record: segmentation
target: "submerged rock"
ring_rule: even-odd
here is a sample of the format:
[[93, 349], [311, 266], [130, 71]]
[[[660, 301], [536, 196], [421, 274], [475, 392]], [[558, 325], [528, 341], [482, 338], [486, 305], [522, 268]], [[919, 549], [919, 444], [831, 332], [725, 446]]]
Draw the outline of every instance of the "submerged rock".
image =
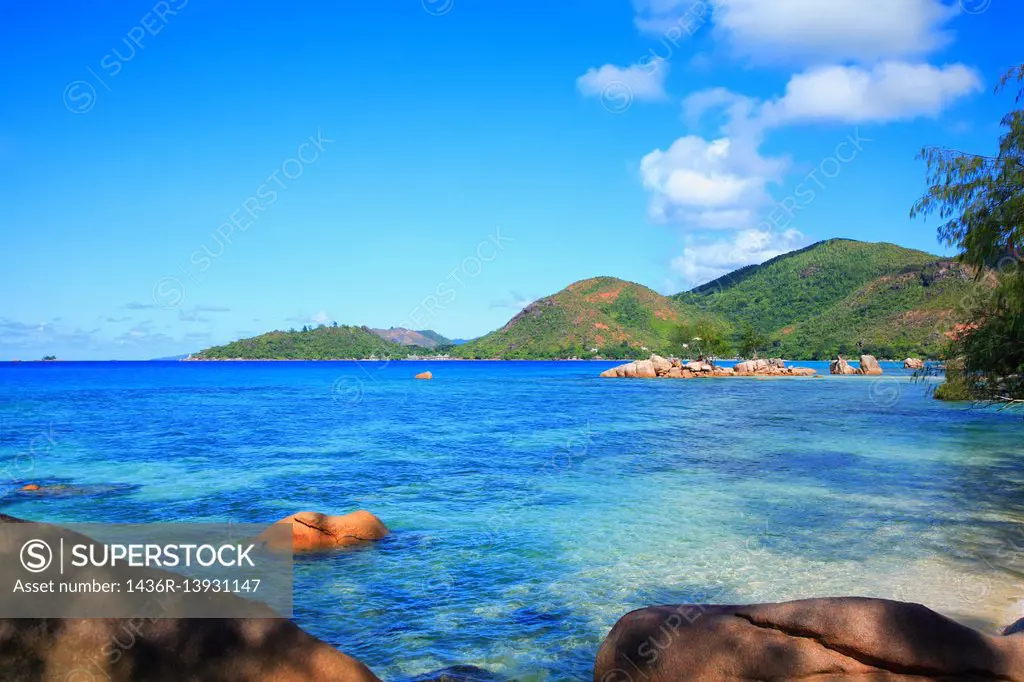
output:
[[618, 621], [600, 648], [594, 670], [594, 681], [607, 682], [700, 680], [706, 682], [738, 682], [742, 680], [790, 680], [799, 679], [916, 681], [921, 680], [1000, 680], [1004, 682], [1024, 682], [1024, 635], [988, 636], [945, 617], [921, 605], [880, 599], [848, 597], [811, 599], [784, 603], [741, 606], [678, 605], [650, 607], [631, 612]]
[[879, 363], [875, 357], [871, 355], [860, 355], [860, 364], [857, 373], [863, 375], [882, 375], [883, 371]]
[[389, 533], [388, 527], [377, 517], [364, 509], [346, 515], [332, 516], [316, 512], [300, 512], [287, 517], [276, 523], [292, 523], [292, 548], [293, 552], [316, 551], [348, 546], [381, 539]]
[[508, 678], [481, 668], [470, 665], [457, 665], [414, 678], [411, 682], [507, 682]]
[[31, 493], [36, 496], [52, 498], [77, 497], [104, 497], [121, 494], [125, 494], [137, 488], [137, 486], [128, 484], [86, 484], [80, 485], [60, 483], [37, 484], [31, 483], [20, 487], [17, 492]]

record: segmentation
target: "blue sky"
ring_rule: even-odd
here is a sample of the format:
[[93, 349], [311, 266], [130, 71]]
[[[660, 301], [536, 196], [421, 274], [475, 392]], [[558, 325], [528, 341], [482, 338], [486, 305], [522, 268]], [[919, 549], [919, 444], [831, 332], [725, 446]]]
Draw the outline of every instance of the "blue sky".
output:
[[500, 326], [526, 303], [585, 277], [611, 274], [672, 293], [732, 269], [825, 238], [841, 236], [949, 253], [935, 241], [935, 223], [910, 222], [907, 209], [923, 189], [923, 166], [913, 157], [927, 143], [983, 152], [993, 150], [1010, 97], [991, 94], [1000, 73], [1022, 59], [1017, 46], [1024, 5], [1006, 0], [606, 0], [599, 2], [340, 1], [292, 3], [122, 2], [7, 7], [0, 31], [5, 73], [0, 98], [0, 215], [6, 259], [1, 271], [0, 358], [142, 359], [187, 352], [242, 336], [319, 321], [435, 329], [449, 336], [472, 337]]

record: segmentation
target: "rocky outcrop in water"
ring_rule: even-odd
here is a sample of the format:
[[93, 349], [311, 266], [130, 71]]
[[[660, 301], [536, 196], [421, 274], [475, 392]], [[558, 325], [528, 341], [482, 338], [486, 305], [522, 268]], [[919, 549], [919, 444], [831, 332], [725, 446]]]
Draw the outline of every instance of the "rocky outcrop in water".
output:
[[670, 360], [653, 354], [650, 359], [632, 362], [608, 369], [599, 375], [605, 378], [695, 378], [749, 376], [813, 376], [817, 373], [812, 368], [786, 367], [782, 359], [748, 361], [739, 363], [734, 367], [720, 367], [707, 362], [695, 361], [684, 363], [677, 359]]
[[906, 358], [903, 364], [904, 369], [915, 370], [921, 370], [925, 368], [925, 364], [923, 360], [916, 358]]
[[829, 680], [907, 682], [926, 680], [987, 680], [1007, 682], [1024, 682], [1024, 634], [993, 637], [973, 630], [920, 605], [879, 599], [844, 597], [744, 606], [679, 605], [650, 607], [631, 612], [619, 620], [601, 646], [594, 669], [594, 682], [677, 682], [681, 680], [700, 680], [704, 682], [736, 682], [751, 680]]
[[292, 551], [297, 552], [318, 551], [348, 546], [381, 539], [389, 533], [388, 527], [377, 517], [364, 509], [346, 515], [332, 516], [316, 512], [300, 512], [285, 518], [276, 523], [292, 523]]
[[861, 355], [859, 366], [857, 373], [861, 375], [882, 375], [883, 371], [877, 359], [872, 355]]
[[426, 371], [415, 375], [414, 379], [423, 380], [431, 380], [433, 377], [431, 371]]
[[838, 356], [837, 359], [830, 363], [830, 374], [835, 375], [853, 375], [857, 374], [857, 370], [850, 365], [848, 363], [842, 356]]

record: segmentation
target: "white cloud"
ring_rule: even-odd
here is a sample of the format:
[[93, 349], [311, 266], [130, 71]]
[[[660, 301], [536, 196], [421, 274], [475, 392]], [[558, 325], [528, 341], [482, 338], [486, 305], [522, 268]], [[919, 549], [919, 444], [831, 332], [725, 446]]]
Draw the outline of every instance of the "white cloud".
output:
[[758, 140], [724, 137], [711, 141], [695, 135], [678, 138], [667, 150], [654, 150], [641, 159], [640, 172], [644, 187], [652, 193], [649, 210], [652, 219], [661, 222], [680, 222], [690, 227], [702, 229], [739, 229], [755, 225], [755, 209], [771, 200], [766, 188], [767, 183], [779, 181], [788, 164], [787, 159], [762, 157], [757, 150]]
[[724, 112], [723, 132], [730, 135], [756, 137], [773, 127], [812, 122], [861, 123], [885, 123], [922, 117], [935, 117], [958, 100], [982, 90], [981, 78], [976, 71], [962, 64], [953, 64], [940, 67], [902, 62], [885, 62], [870, 68], [836, 65], [813, 68], [791, 77], [782, 96], [764, 102], [718, 87], [693, 93], [683, 100], [683, 116], [693, 126], [710, 111], [720, 110]]
[[607, 64], [597, 69], [591, 68], [576, 80], [577, 87], [584, 96], [601, 97], [606, 96], [610, 89], [624, 84], [632, 94], [632, 98], [642, 101], [655, 101], [665, 99], [667, 95], [664, 88], [664, 83], [669, 71], [668, 61], [660, 59], [654, 59], [642, 64], [635, 64], [625, 68]]
[[[705, 0], [714, 7], [713, 15], [717, 33], [739, 54], [762, 60], [855, 61], [870, 62], [878, 60], [926, 55], [948, 44], [953, 38], [945, 26], [961, 12], [955, 2], [940, 0], [771, 0]], [[693, 2], [674, 3], [685, 13]]]
[[794, 228], [779, 232], [749, 229], [738, 232], [730, 239], [702, 240], [691, 237], [687, 239], [683, 253], [672, 261], [671, 266], [690, 287], [705, 283], [743, 266], [760, 263], [806, 245], [808, 239]]
[[761, 119], [766, 126], [797, 122], [822, 121], [836, 121], [850, 123], [895, 121], [923, 116], [934, 117], [958, 99], [982, 90], [981, 79], [975, 71], [962, 64], [955, 64], [938, 67], [927, 64], [913, 64], [902, 62], [884, 62], [869, 69], [853, 66], [828, 66], [812, 69], [793, 76], [787, 85], [784, 96], [766, 104], [761, 111]]

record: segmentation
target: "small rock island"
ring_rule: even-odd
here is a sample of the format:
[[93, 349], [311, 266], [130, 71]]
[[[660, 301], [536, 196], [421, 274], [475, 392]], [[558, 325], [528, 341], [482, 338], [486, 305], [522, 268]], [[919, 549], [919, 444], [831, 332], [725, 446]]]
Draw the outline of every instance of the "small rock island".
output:
[[763, 359], [740, 362], [733, 367], [721, 367], [705, 361], [696, 361], [684, 362], [677, 358], [669, 359], [656, 355], [651, 355], [650, 359], [631, 362], [607, 370], [599, 375], [604, 378], [679, 378], [683, 379], [698, 378], [766, 376], [782, 376], [805, 377], [813, 376], [818, 373], [812, 368], [786, 366], [784, 361], [780, 359], [765, 360]]

